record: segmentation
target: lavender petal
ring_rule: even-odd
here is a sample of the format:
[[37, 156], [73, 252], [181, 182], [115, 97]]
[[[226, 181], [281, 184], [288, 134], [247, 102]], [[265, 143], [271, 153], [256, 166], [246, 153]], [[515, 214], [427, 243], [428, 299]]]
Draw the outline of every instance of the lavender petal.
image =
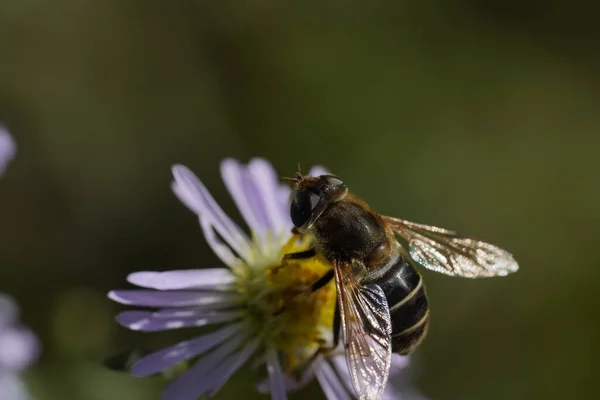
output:
[[8, 131], [4, 126], [0, 125], [0, 176], [2, 176], [4, 171], [10, 162], [14, 158], [16, 151], [16, 144], [14, 140]]
[[11, 371], [16, 372], [28, 366], [37, 356], [39, 352], [39, 344], [36, 338], [31, 331], [23, 328], [3, 328], [0, 334], [0, 371]]
[[322, 166], [316, 165], [311, 168], [308, 175], [314, 177], [322, 175], [327, 175], [332, 173], [326, 169], [326, 168]]
[[215, 232], [214, 227], [212, 223], [209, 219], [200, 217], [199, 219], [200, 225], [208, 245], [213, 251], [222, 261], [226, 265], [231, 267], [239, 263], [239, 259], [235, 256], [230, 247], [223, 242]]
[[190, 359], [222, 343], [229, 338], [241, 332], [243, 327], [243, 323], [235, 323], [222, 328], [218, 330], [191, 340], [182, 342], [175, 345], [156, 352], [142, 358], [132, 367], [131, 373], [136, 376], [147, 376], [166, 369], [183, 361]]
[[247, 335], [239, 333], [199, 360], [182, 375], [174, 381], [165, 389], [161, 398], [164, 400], [196, 400], [199, 396], [207, 391], [212, 386], [211, 374], [218, 370], [224, 363], [229, 356], [247, 339]]
[[213, 382], [212, 387], [207, 391], [207, 395], [210, 397], [214, 396], [231, 377], [243, 364], [245, 364], [252, 355], [258, 348], [261, 342], [258, 338], [248, 344], [241, 350], [227, 359], [220, 367], [219, 369], [214, 371], [209, 379]]
[[[335, 370], [340, 378], [339, 380], [341, 381], [346, 389], [349, 393], [353, 393], [354, 389], [352, 385], [352, 379], [346, 358], [344, 355], [336, 355], [329, 359]], [[340, 346], [337, 348], [343, 351], [343, 347]]]
[[223, 211], [200, 180], [186, 167], [182, 165], [175, 165], [172, 169], [174, 180], [172, 187], [174, 192], [186, 206], [201, 217], [210, 221], [215, 229], [233, 249], [245, 259], [250, 258], [250, 253], [249, 240], [247, 236]]
[[[309, 383], [313, 380], [314, 376], [314, 372], [312, 368], [306, 368], [298, 379], [287, 374], [283, 376], [284, 382], [286, 392], [290, 392], [298, 390], [305, 387]], [[256, 386], [257, 391], [260, 393], [267, 394], [271, 392], [269, 379], [268, 378], [259, 382]]]
[[180, 270], [157, 272], [145, 271], [132, 273], [126, 278], [130, 283], [142, 287], [160, 290], [199, 289], [223, 289], [231, 286], [235, 281], [235, 277], [228, 268], [212, 268], [210, 269]]
[[335, 373], [331, 365], [322, 359], [315, 364], [315, 374], [328, 400], [352, 400], [349, 394], [345, 389], [343, 384]]
[[201, 313], [195, 313], [191, 316], [166, 318], [149, 311], [125, 311], [120, 313], [116, 318], [117, 322], [127, 328], [140, 331], [147, 332], [177, 329], [191, 327], [199, 327], [214, 324], [218, 324], [239, 319], [243, 314], [239, 311], [216, 311], [212, 310]]
[[[399, 389], [394, 386], [394, 382], [401, 378], [404, 371], [410, 364], [410, 356], [404, 356], [394, 353], [392, 356], [388, 383], [383, 393], [382, 400], [401, 400], [403, 396]], [[420, 396], [409, 395], [406, 389], [406, 385], [403, 383], [403, 393], [409, 398], [416, 400]]]
[[404, 398], [403, 397], [400, 391], [396, 390], [392, 385], [388, 384], [384, 390], [381, 400], [401, 400]]
[[252, 232], [257, 235], [261, 243], [264, 239], [266, 233], [269, 228], [265, 210], [258, 192], [251, 180], [249, 173], [243, 165], [234, 159], [226, 159], [221, 164], [221, 176], [235, 204]]
[[264, 159], [256, 158], [251, 160], [248, 166], [248, 170], [263, 205], [271, 232], [276, 236], [280, 235], [285, 231], [291, 229], [291, 225], [289, 216], [289, 212], [281, 213], [276, 196], [280, 187], [279, 179], [272, 165]]
[[410, 356], [404, 356], [393, 352], [391, 360], [391, 365], [389, 375], [391, 377], [398, 374], [402, 373], [404, 369], [408, 367], [410, 363]]
[[144, 290], [117, 290], [109, 292], [108, 297], [112, 300], [123, 304], [150, 307], [181, 307], [192, 306], [216, 308], [225, 308], [240, 304], [241, 296], [235, 293], [204, 292], [192, 291], [166, 291]]
[[267, 352], [267, 368], [269, 379], [269, 386], [271, 394], [273, 400], [286, 400], [287, 398], [284, 376], [281, 367], [276, 351], [271, 348]]
[[211, 315], [226, 312], [228, 311], [209, 309], [204, 309], [196, 307], [182, 308], [166, 308], [155, 311], [151, 313], [154, 318], [170, 319], [175, 318], [184, 318], [199, 317], [207, 315]]

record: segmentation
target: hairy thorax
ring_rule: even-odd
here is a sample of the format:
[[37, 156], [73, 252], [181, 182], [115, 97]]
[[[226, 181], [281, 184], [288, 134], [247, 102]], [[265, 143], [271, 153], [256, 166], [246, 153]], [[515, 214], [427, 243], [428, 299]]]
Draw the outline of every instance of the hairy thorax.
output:
[[364, 204], [357, 200], [347, 199], [330, 205], [317, 220], [312, 228], [318, 252], [331, 262], [340, 261], [365, 260], [386, 238], [385, 229], [378, 216], [374, 213]]

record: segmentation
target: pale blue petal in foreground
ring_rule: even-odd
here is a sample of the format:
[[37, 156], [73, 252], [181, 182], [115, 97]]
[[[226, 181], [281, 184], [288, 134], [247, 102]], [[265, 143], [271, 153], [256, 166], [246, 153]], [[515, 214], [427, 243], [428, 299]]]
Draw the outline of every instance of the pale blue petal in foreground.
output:
[[38, 351], [38, 341], [31, 331], [25, 328], [17, 327], [5, 328], [0, 331], [0, 370], [20, 371], [30, 365], [30, 364], [37, 355]]
[[2, 176], [6, 168], [11, 161], [14, 157], [16, 153], [16, 144], [14, 140], [8, 131], [4, 126], [0, 125], [0, 176]]
[[[240, 323], [236, 323], [224, 327], [216, 331], [201, 336], [191, 340], [185, 341], [146, 356], [139, 360], [133, 367], [131, 371], [133, 375], [140, 376], [144, 376], [151, 375], [166, 369], [178, 363], [195, 357], [219, 345], [231, 337], [240, 338], [243, 336], [244, 326]], [[184, 375], [190, 374], [188, 370]]]
[[199, 360], [185, 373], [168, 386], [162, 396], [162, 400], [194, 400], [204, 394], [211, 395], [216, 393], [223, 385], [256, 350], [260, 343], [257, 339], [244, 345], [242, 344], [248, 340], [248, 335], [239, 335], [232, 338], [221, 346]]
[[19, 377], [19, 373], [27, 367], [37, 358], [39, 351], [39, 344], [36, 338], [30, 330], [22, 327], [18, 324], [18, 314], [17, 307], [14, 301], [8, 296], [0, 294], [0, 399], [5, 400], [22, 400], [27, 399], [27, 394], [23, 385]]

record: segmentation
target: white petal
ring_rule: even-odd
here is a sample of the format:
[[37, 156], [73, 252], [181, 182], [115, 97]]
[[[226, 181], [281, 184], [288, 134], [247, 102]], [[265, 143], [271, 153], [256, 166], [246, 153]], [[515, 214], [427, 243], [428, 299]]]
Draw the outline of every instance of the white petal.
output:
[[285, 383], [283, 374], [277, 353], [274, 349], [270, 348], [267, 352], [267, 368], [269, 379], [269, 384], [272, 400], [285, 400], [287, 399]]
[[160, 290], [191, 289], [210, 289], [221, 290], [229, 286], [235, 282], [235, 277], [228, 268], [212, 268], [210, 269], [180, 270], [157, 272], [148, 271], [136, 272], [128, 275], [127, 280], [133, 284], [142, 287]]
[[248, 259], [250, 255], [249, 240], [247, 236], [223, 211], [200, 180], [186, 167], [182, 165], [175, 165], [172, 169], [173, 175], [175, 179], [172, 186], [174, 192], [186, 206], [199, 215], [202, 219], [206, 219], [233, 249], [243, 258]]

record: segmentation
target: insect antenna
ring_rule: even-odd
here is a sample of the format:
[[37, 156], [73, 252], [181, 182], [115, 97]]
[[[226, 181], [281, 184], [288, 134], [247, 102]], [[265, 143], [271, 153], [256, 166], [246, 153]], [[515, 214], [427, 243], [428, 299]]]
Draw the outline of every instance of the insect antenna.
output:
[[281, 177], [282, 180], [286, 180], [289, 184], [295, 184], [300, 180], [296, 177]]
[[297, 171], [295, 175], [295, 177], [298, 181], [299, 180], [303, 178], [303, 176], [301, 172], [301, 167], [299, 162], [297, 166]]
[[296, 184], [304, 177], [301, 172], [301, 168], [299, 163], [298, 162], [298, 167], [297, 172], [296, 172], [294, 177], [282, 177], [281, 179], [285, 180], [290, 184]]

